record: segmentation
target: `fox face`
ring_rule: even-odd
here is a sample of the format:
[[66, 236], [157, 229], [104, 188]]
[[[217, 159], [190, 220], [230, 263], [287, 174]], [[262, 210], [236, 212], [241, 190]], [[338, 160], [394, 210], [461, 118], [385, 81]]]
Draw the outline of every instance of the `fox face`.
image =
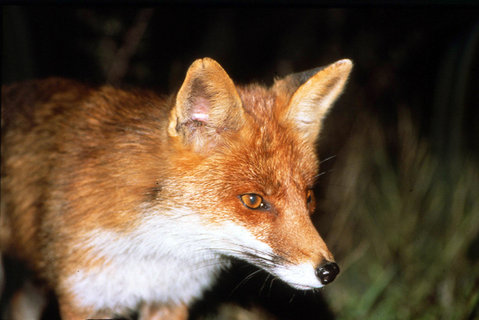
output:
[[[169, 136], [184, 158], [176, 160], [174, 166], [183, 172], [183, 180], [172, 189], [179, 191], [183, 199], [174, 202], [185, 204], [190, 203], [187, 210], [195, 213], [205, 225], [220, 232], [208, 231], [206, 235], [214, 235], [217, 245], [212, 247], [218, 253], [246, 260], [268, 271], [298, 289], [319, 288], [333, 280], [339, 271], [332, 255], [311, 222], [310, 217], [316, 206], [312, 189], [318, 173], [318, 161], [315, 151], [315, 143], [321, 127], [321, 122], [334, 101], [341, 92], [352, 66], [350, 60], [342, 60], [325, 68], [314, 70], [308, 73], [294, 74], [276, 81], [273, 87], [268, 89], [256, 85], [236, 87], [221, 67], [214, 60], [204, 59], [195, 62], [188, 71], [186, 79], [177, 96], [176, 104], [170, 115], [168, 130]], [[186, 152], [195, 154], [187, 157], [187, 161], [183, 162]], [[192, 158], [199, 162], [196, 166], [190, 163]]]
[[163, 318], [186, 317], [183, 309], [212, 284], [218, 271], [233, 257], [245, 260], [269, 272], [295, 288], [304, 290], [319, 288], [333, 281], [340, 269], [311, 221], [310, 216], [316, 207], [312, 190], [320, 168], [315, 146], [325, 116], [342, 91], [352, 67], [351, 60], [341, 60], [328, 66], [278, 79], [270, 89], [256, 84], [237, 87], [219, 64], [205, 57], [192, 63], [178, 93], [169, 99], [162, 99], [150, 92], [120, 90], [109, 87], [95, 89], [70, 81], [54, 79], [6, 88], [1, 103], [12, 109], [24, 109], [19, 116], [8, 113], [2, 142], [2, 206], [1, 236], [2, 250], [13, 252], [29, 263], [54, 289], [58, 298], [62, 317], [70, 319], [118, 314], [150, 305], [163, 308]]

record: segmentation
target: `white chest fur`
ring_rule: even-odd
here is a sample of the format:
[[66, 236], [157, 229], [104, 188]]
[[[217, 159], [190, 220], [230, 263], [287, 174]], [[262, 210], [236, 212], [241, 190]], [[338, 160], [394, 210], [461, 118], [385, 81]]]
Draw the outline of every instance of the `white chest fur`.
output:
[[109, 309], [120, 312], [126, 308], [135, 309], [141, 301], [156, 302], [181, 302], [188, 303], [196, 297], [200, 296], [204, 288], [212, 284], [216, 273], [220, 266], [219, 261], [213, 261], [207, 258], [203, 259], [179, 260], [172, 258], [162, 260], [154, 259], [149, 260], [132, 255], [128, 257], [113, 257], [107, 265], [89, 270], [80, 270], [70, 277], [68, 281], [77, 299], [82, 305], [99, 309]]
[[97, 309], [108, 309], [118, 312], [127, 309], [136, 309], [142, 301], [152, 302], [173, 303], [183, 302], [187, 304], [202, 294], [203, 290], [212, 284], [219, 270], [227, 264], [214, 250], [218, 245], [218, 237], [207, 228], [191, 221], [191, 217], [186, 221], [166, 216], [156, 216], [146, 221], [135, 231], [125, 236], [110, 231], [99, 229], [91, 231], [82, 246], [89, 247], [92, 257], [100, 258], [104, 262], [92, 268], [78, 270], [63, 283], [73, 294], [82, 306]]

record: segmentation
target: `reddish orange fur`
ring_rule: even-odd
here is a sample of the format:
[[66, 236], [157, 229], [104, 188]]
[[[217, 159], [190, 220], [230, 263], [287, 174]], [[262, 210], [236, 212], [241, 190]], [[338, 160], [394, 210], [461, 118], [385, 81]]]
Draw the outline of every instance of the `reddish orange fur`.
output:
[[[126, 236], [142, 222], [142, 210], [149, 208], [165, 210], [181, 204], [201, 212], [210, 212], [213, 205], [215, 213], [202, 217], [213, 224], [228, 220], [245, 227], [258, 239], [266, 243], [291, 262], [298, 263], [311, 260], [318, 264], [323, 260], [333, 261], [333, 257], [308, 218], [312, 210], [305, 202], [307, 191], [313, 186], [318, 167], [314, 142], [304, 137], [288, 113], [295, 87], [285, 80], [272, 88], [255, 85], [236, 87], [220, 67], [208, 58], [192, 65], [178, 97], [162, 98], [149, 91], [115, 89], [108, 86], [96, 88], [73, 81], [55, 78], [3, 87], [2, 94], [2, 190], [1, 250], [26, 262], [53, 288], [59, 298], [61, 312], [64, 318], [84, 317], [104, 311], [80, 309], [62, 279], [64, 275], [110, 263], [102, 257], [91, 259], [91, 248], [80, 245], [84, 236], [99, 226]], [[206, 126], [188, 118], [190, 98], [197, 88], [188, 81], [201, 76], [217, 95], [207, 94], [212, 109]], [[263, 195], [273, 206], [269, 212], [253, 213], [242, 205], [236, 196], [251, 192]], [[176, 312], [169, 305], [161, 311], [185, 317], [184, 304]], [[224, 113], [223, 105], [237, 105]], [[308, 95], [309, 91], [304, 90], [297, 95]], [[145, 307], [152, 315], [155, 308]], [[317, 86], [314, 82], [308, 82], [309, 87]], [[223, 88], [219, 94], [215, 88]]]

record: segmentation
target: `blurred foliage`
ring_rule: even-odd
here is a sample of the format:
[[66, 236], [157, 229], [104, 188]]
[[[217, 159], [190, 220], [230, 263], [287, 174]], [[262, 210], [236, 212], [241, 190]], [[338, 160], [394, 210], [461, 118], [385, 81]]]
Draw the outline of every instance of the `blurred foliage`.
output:
[[324, 291], [339, 319], [472, 319], [479, 316], [479, 255], [477, 249], [479, 238], [479, 163], [468, 157], [458, 157], [452, 162], [433, 154], [427, 140], [420, 138], [408, 112], [400, 110], [397, 135], [398, 151], [393, 159], [387, 151], [385, 136], [386, 131], [374, 117], [362, 116], [358, 124], [331, 175], [323, 204], [325, 212], [334, 212], [334, 218], [329, 227], [330, 232], [327, 242], [342, 263], [342, 274], [335, 284]]

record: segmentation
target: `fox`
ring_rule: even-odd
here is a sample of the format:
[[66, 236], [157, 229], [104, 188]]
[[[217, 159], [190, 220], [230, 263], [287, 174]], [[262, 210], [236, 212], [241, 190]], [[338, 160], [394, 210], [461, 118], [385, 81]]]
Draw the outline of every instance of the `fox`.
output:
[[[1, 207], [0, 235], [2, 255], [25, 263], [44, 287], [54, 293], [62, 319], [110, 318], [127, 315], [136, 310], [140, 319], [188, 319], [189, 309], [216, 280], [220, 271], [226, 270], [234, 258], [254, 265], [299, 290], [314, 290], [331, 283], [339, 273], [339, 266], [310, 219], [316, 205], [313, 189], [318, 176], [319, 164], [316, 148], [323, 121], [334, 103], [343, 91], [353, 65], [350, 59], [343, 59], [329, 65], [275, 79], [271, 87], [256, 83], [236, 85], [219, 63], [208, 57], [192, 62], [178, 91], [170, 96], [162, 96], [146, 89], [120, 88], [108, 85], [96, 86], [61, 78], [34, 80], [2, 86]], [[30, 294], [43, 295], [44, 289], [18, 291], [11, 303], [11, 314], [21, 314]], [[31, 318], [40, 318], [42, 310], [41, 306]]]

